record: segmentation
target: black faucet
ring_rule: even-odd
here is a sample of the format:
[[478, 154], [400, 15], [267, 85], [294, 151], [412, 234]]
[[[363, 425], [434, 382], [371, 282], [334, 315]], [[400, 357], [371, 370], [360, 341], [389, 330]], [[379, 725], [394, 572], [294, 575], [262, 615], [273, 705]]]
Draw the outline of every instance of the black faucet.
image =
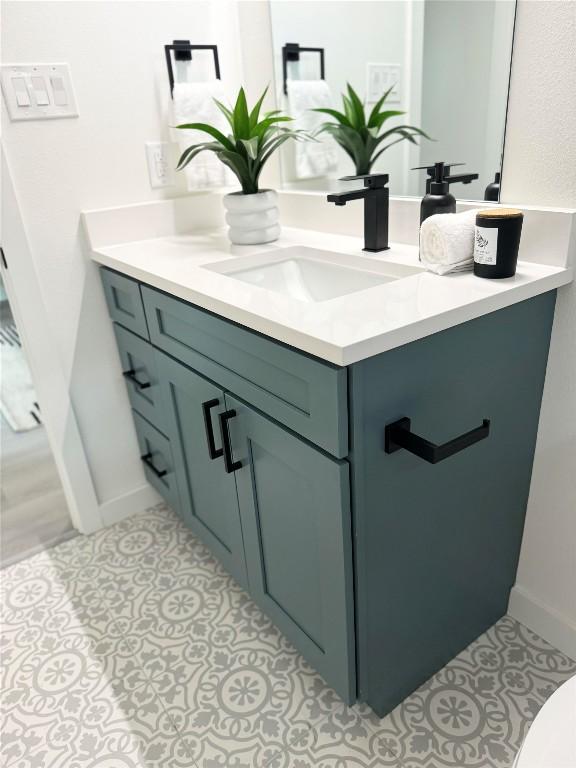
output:
[[426, 170], [428, 175], [426, 182], [426, 192], [428, 195], [431, 191], [431, 185], [445, 182], [449, 184], [459, 182], [464, 184], [468, 184], [479, 178], [479, 173], [451, 174], [450, 169], [454, 167], [464, 165], [464, 163], [455, 163], [447, 164], [442, 162], [438, 162], [432, 165], [415, 168], [411, 170]]
[[347, 192], [329, 194], [326, 201], [334, 203], [338, 206], [344, 206], [349, 200], [364, 199], [364, 231], [365, 251], [376, 252], [389, 249], [388, 237], [389, 189], [385, 186], [388, 182], [389, 178], [388, 174], [367, 174], [343, 177], [340, 181], [348, 181], [362, 179], [364, 183], [364, 188]]

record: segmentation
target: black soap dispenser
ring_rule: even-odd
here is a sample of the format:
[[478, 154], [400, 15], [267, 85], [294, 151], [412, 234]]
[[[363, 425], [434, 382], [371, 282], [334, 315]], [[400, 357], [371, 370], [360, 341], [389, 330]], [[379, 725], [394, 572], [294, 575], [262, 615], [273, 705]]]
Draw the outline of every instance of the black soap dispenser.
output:
[[450, 174], [450, 168], [465, 164], [457, 163], [447, 164], [443, 162], [437, 162], [432, 165], [415, 168], [411, 170], [426, 170], [428, 174], [426, 185], [426, 195], [422, 198], [420, 213], [420, 224], [431, 215], [445, 213], [456, 213], [456, 199], [449, 191], [449, 185], [456, 182], [469, 183], [478, 178], [478, 174], [464, 174], [454, 175]]
[[488, 201], [499, 202], [500, 187], [501, 173], [496, 171], [494, 181], [487, 185], [484, 195], [484, 200]]

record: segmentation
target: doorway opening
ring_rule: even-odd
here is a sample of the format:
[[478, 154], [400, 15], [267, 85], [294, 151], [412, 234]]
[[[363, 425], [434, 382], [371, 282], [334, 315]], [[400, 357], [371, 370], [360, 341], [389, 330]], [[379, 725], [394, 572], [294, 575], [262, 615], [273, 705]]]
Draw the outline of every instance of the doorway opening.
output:
[[3, 283], [0, 276], [0, 458], [1, 480], [0, 511], [0, 567], [5, 567], [75, 535], [61, 482], [42, 420], [42, 415], [25, 352]]

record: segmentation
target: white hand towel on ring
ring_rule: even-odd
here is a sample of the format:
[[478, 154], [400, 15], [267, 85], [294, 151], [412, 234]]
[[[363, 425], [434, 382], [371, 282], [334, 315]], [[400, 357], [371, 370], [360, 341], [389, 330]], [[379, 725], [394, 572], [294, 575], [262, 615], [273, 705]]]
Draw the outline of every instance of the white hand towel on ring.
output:
[[[215, 103], [214, 98], [225, 103], [225, 92], [220, 80], [215, 79], [210, 81], [175, 83], [173, 91], [173, 109], [175, 125], [190, 123], [208, 123], [226, 135], [230, 132], [230, 128], [224, 116]], [[210, 151], [204, 151], [197, 155], [185, 168], [188, 191], [194, 191], [208, 188], [230, 186], [234, 184], [235, 178], [229, 169]], [[182, 152], [190, 145], [213, 140], [210, 135], [200, 131], [190, 130], [175, 130], [175, 137]]]

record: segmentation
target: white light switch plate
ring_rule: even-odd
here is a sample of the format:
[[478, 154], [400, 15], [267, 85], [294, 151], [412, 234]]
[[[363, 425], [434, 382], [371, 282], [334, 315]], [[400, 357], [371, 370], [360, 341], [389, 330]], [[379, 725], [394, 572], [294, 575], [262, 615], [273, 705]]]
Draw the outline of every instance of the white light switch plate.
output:
[[1, 66], [1, 75], [2, 89], [10, 118], [13, 121], [68, 118], [78, 116], [77, 107], [68, 64], [7, 64]]
[[168, 142], [146, 142], [145, 146], [147, 159], [150, 184], [152, 188], [160, 188], [174, 185], [174, 173], [171, 146]]
[[386, 101], [386, 104], [399, 104], [401, 100], [400, 84], [401, 80], [401, 66], [397, 64], [373, 63], [367, 63], [366, 67], [367, 77], [367, 102], [374, 103], [382, 96], [385, 91], [394, 86]]

